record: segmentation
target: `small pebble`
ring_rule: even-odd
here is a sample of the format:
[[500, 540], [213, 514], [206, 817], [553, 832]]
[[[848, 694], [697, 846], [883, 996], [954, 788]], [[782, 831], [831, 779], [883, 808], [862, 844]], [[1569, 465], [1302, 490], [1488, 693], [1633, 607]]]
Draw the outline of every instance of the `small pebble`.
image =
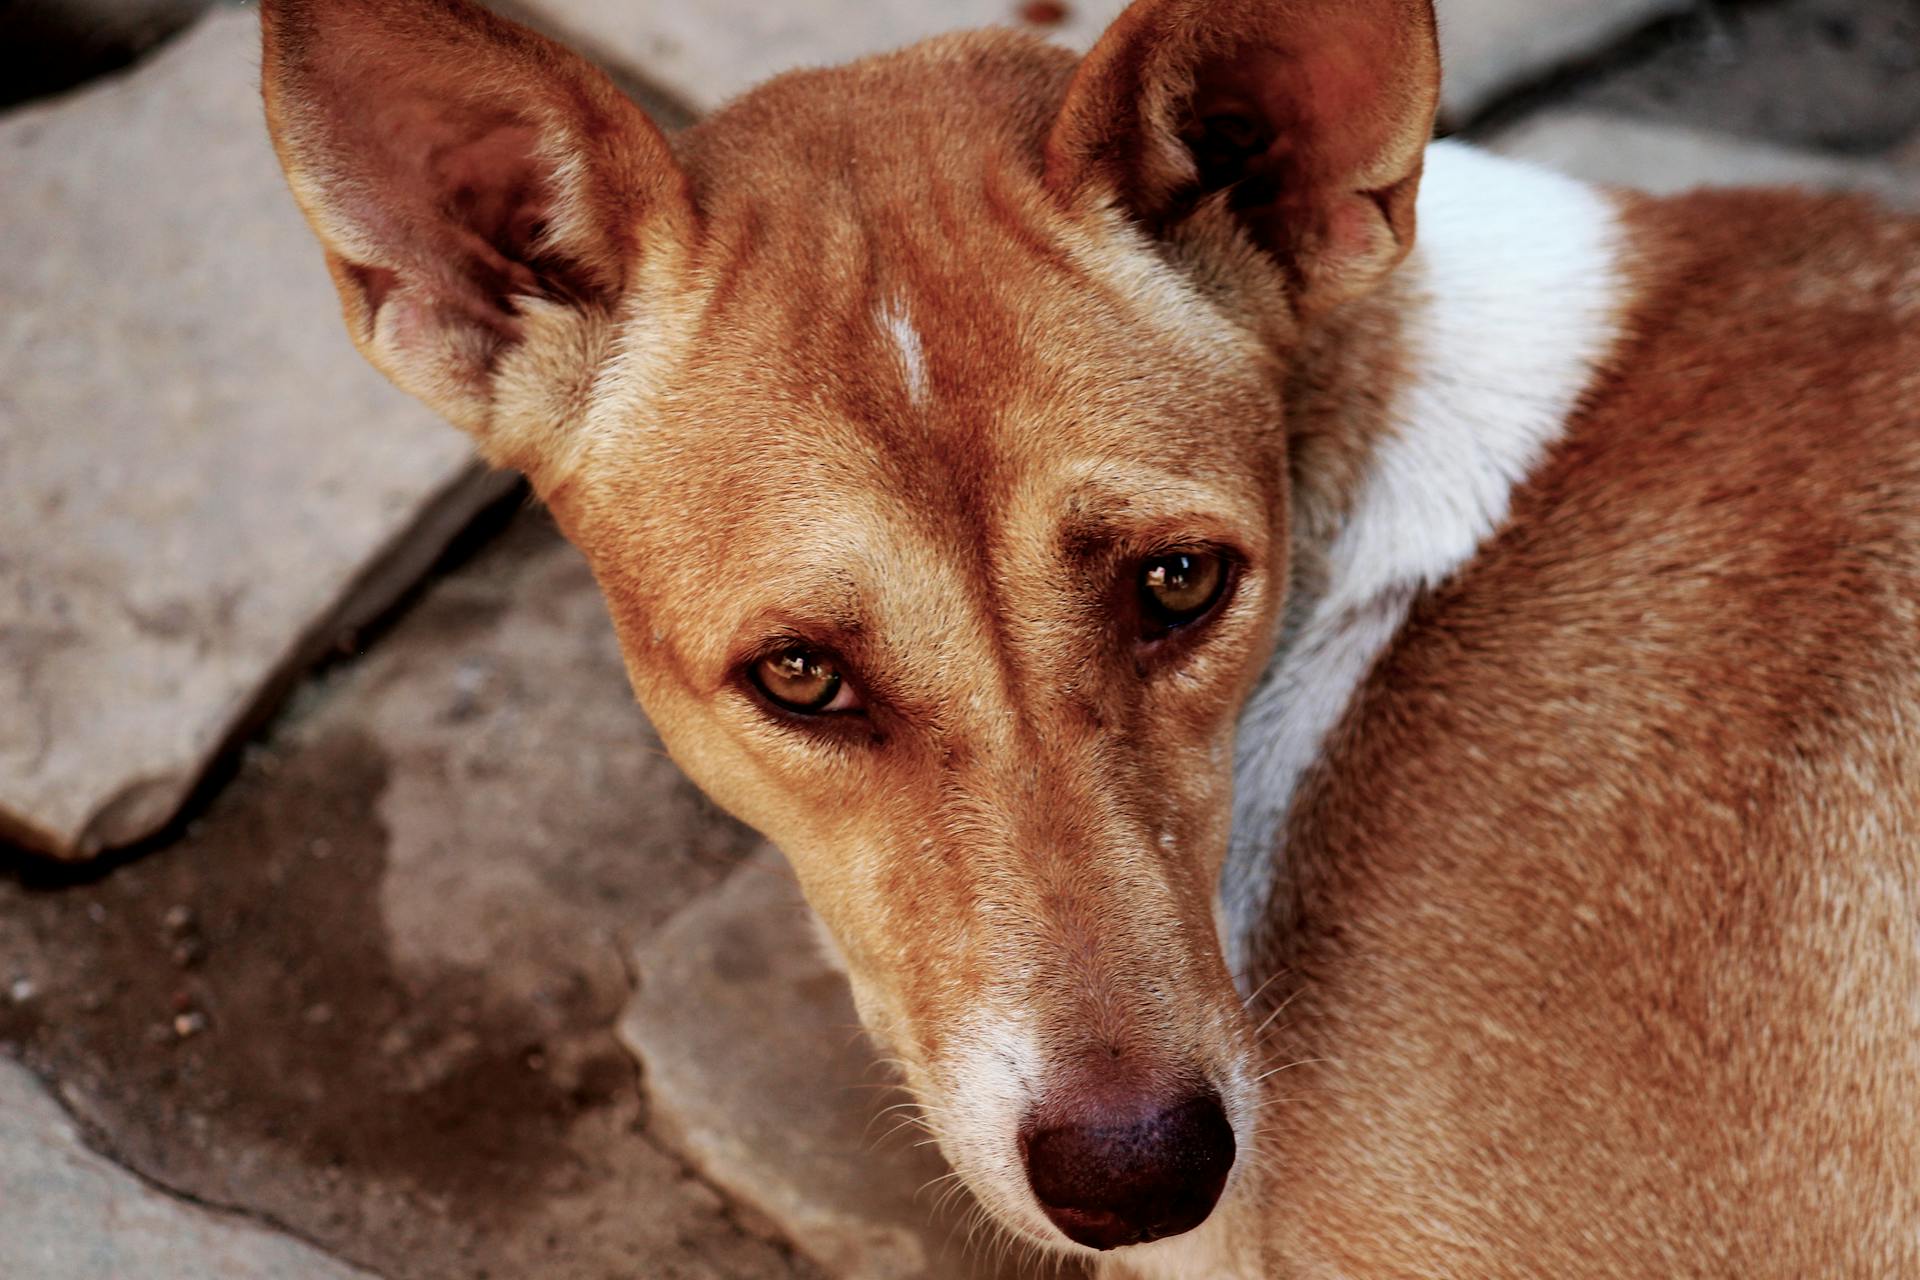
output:
[[206, 944], [202, 938], [195, 936], [183, 939], [174, 946], [171, 953], [171, 960], [177, 968], [188, 969], [196, 967], [205, 959], [207, 952]]
[[208, 1020], [204, 1014], [195, 1009], [175, 1015], [171, 1026], [175, 1035], [178, 1039], [186, 1039], [205, 1031], [208, 1025]]
[[183, 903], [169, 908], [163, 917], [163, 924], [169, 934], [175, 937], [183, 936], [195, 927], [195, 919], [191, 908]]
[[23, 1004], [33, 999], [38, 993], [37, 988], [31, 979], [24, 977], [14, 979], [9, 988], [9, 995], [14, 1003]]

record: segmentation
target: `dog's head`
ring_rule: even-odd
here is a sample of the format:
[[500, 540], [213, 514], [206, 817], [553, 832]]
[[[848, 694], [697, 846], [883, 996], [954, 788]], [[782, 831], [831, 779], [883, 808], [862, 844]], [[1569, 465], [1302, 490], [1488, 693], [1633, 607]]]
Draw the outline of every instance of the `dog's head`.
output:
[[842, 69], [795, 74], [766, 85], [671, 143], [594, 69], [554, 44], [457, 0], [265, 0], [265, 88], [275, 140], [297, 196], [324, 244], [353, 338], [375, 364], [529, 476], [603, 583], [636, 691], [675, 757], [709, 794], [779, 843], [839, 946], [866, 1024], [895, 1052], [947, 1156], [1003, 1224], [1040, 1243], [1111, 1247], [1184, 1231], [1206, 1218], [1254, 1128], [1253, 1042], [1216, 939], [1211, 897], [1227, 839], [1235, 715], [1273, 645], [1288, 575], [1289, 459], [1283, 420], [1291, 352], [1317, 318], [1371, 289], [1405, 255], [1438, 79], [1427, 0], [1143, 0], [1083, 60], [1009, 32], [950, 37]]

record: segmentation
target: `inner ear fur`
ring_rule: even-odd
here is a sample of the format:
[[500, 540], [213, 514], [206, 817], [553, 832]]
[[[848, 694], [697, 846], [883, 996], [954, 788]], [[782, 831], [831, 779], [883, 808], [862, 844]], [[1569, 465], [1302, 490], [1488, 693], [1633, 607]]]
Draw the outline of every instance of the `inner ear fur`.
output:
[[1417, 185], [1438, 102], [1439, 64], [1431, 0], [1137, 0], [1099, 40], [1077, 70], [1046, 146], [1047, 182], [1065, 202], [1114, 199], [1151, 229], [1164, 232], [1215, 199], [1223, 200], [1247, 235], [1285, 271], [1296, 310], [1318, 313], [1371, 289], [1405, 256], [1413, 242]]
[[581, 327], [604, 326], [643, 254], [688, 237], [691, 216], [686, 181], [658, 128], [599, 71], [570, 50], [464, 0], [262, 0], [263, 86], [270, 131], [294, 193], [326, 252], [350, 334], [365, 355], [391, 378], [476, 436], [497, 460], [521, 462], [500, 397], [503, 364], [532, 359], [555, 397], [590, 371], [562, 367], [589, 357], [594, 343]]

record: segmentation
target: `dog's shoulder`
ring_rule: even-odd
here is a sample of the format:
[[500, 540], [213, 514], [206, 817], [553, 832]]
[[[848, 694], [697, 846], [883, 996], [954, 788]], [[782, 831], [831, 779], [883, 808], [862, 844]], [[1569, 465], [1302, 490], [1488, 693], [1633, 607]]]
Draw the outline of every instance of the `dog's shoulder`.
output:
[[[1277, 1054], [1338, 1062], [1300, 1069], [1280, 1139], [1305, 1168], [1330, 1171], [1291, 1188], [1287, 1218], [1310, 1236], [1338, 1228], [1341, 1200], [1369, 1205], [1363, 1274], [1445, 1254], [1472, 1275], [1686, 1269], [1712, 1257], [1741, 1275], [1894, 1270], [1919, 1204], [1906, 1170], [1900, 1082], [1919, 1070], [1920, 863], [1920, 365], [1920, 226], [1861, 200], [1776, 193], [1702, 193], [1668, 201], [1621, 198], [1632, 293], [1620, 341], [1539, 469], [1515, 491], [1510, 518], [1460, 572], [1416, 601], [1303, 783], [1287, 822], [1285, 871], [1258, 964], [1307, 989], [1285, 1018]], [[1506, 1162], [1527, 1162], [1532, 1193], [1556, 1204], [1593, 1203], [1632, 1185], [1641, 1240], [1669, 1240], [1671, 1259], [1605, 1255], [1580, 1223], [1544, 1224], [1499, 1195]], [[1464, 1252], [1425, 1235], [1435, 1195], [1475, 1204], [1487, 1240], [1529, 1241], [1525, 1260]], [[1807, 1170], [1830, 1156], [1845, 1181], [1823, 1186]], [[1463, 1044], [1511, 1046], [1469, 1061]], [[1765, 1203], [1763, 1218], [1726, 1210]]]

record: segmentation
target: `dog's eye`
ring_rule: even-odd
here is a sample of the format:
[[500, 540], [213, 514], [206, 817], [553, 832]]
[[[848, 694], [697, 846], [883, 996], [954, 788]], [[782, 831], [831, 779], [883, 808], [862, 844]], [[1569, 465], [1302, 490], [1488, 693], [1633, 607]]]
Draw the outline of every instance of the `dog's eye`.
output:
[[1163, 633], [1195, 621], [1207, 613], [1220, 599], [1228, 580], [1227, 564], [1221, 555], [1202, 550], [1164, 554], [1145, 561], [1141, 568], [1139, 590], [1143, 619], [1150, 634]]
[[762, 693], [780, 708], [799, 714], [821, 714], [855, 709], [859, 705], [852, 690], [831, 660], [811, 650], [794, 647], [761, 658], [752, 666], [752, 678]]

